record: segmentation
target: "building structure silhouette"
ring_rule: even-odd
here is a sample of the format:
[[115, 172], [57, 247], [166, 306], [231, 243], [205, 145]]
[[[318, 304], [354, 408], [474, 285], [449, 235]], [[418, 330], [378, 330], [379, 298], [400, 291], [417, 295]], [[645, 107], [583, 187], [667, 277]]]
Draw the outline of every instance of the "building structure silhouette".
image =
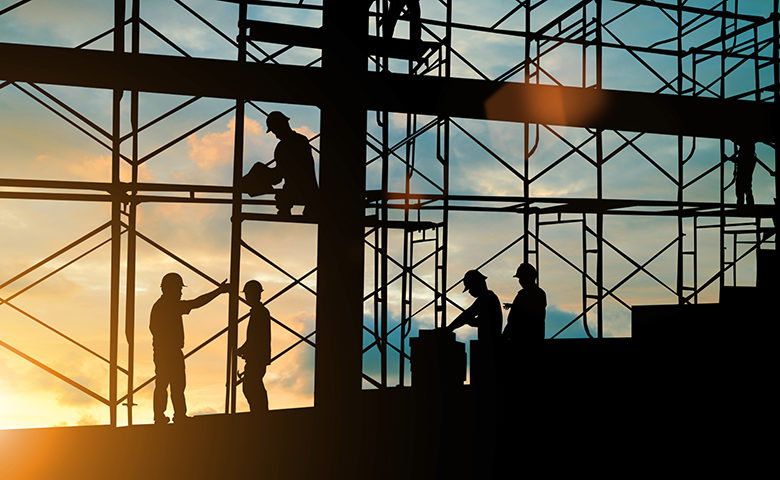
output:
[[[716, 286], [722, 298], [737, 294], [736, 267], [758, 257], [758, 276], [770, 285], [775, 257], [771, 249], [775, 204], [738, 208], [727, 199], [728, 170], [720, 160], [734, 134], [745, 134], [775, 148], [777, 139], [778, 1], [767, 18], [743, 14], [723, 2], [712, 8], [632, 0], [576, 1], [540, 26], [533, 10], [546, 2], [521, 2], [490, 27], [454, 22], [452, 1], [440, 2], [439, 18], [423, 18], [423, 48], [399, 39], [385, 42], [378, 27], [366, 36], [367, 18], [379, 18], [386, 2], [376, 2], [371, 12], [354, 11], [339, 1], [308, 2], [230, 1], [237, 4], [237, 31], [218, 33], [236, 48], [236, 60], [195, 59], [173, 43], [180, 56], [153, 55], [141, 52], [141, 29], [163, 36], [142, 18], [140, 1], [116, 0], [115, 26], [98, 38], [113, 38], [113, 50], [90, 50], [91, 40], [75, 48], [0, 43], [0, 88], [15, 88], [57, 111], [111, 149], [112, 182], [47, 181], [35, 179], [1, 179], [0, 198], [101, 202], [111, 204], [111, 220], [5, 282], [4, 287], [29, 276], [52, 260], [108, 230], [111, 257], [109, 353], [98, 353], [53, 327], [46, 328], [107, 363], [109, 382], [107, 398], [15, 346], [4, 334], [1, 345], [108, 407], [111, 427], [117, 426], [123, 404], [129, 426], [133, 424], [134, 394], [154, 381], [134, 382], [136, 247], [141, 239], [216, 285], [220, 283], [137, 229], [137, 206], [148, 202], [211, 203], [232, 206], [229, 323], [206, 343], [227, 335], [225, 414], [237, 414], [238, 374], [237, 348], [242, 257], [248, 253], [264, 262], [273, 263], [243, 238], [244, 222], [313, 222], [303, 217], [278, 218], [272, 211], [272, 201], [248, 199], [236, 188], [248, 164], [244, 154], [244, 119], [247, 108], [263, 113], [263, 101], [317, 106], [321, 110], [320, 178], [324, 209], [340, 213], [317, 219], [317, 330], [306, 335], [273, 320], [296, 337], [296, 344], [315, 348], [315, 410], [334, 413], [332, 422], [343, 422], [342, 412], [359, 411], [366, 385], [386, 395], [376, 402], [389, 410], [407, 401], [393, 388], [411, 386], [409, 341], [419, 315], [431, 315], [435, 326], [445, 326], [455, 304], [448, 294], [455, 286], [449, 273], [450, 215], [459, 212], [513, 212], [520, 218], [517, 239], [505, 247], [522, 246], [522, 261], [534, 264], [543, 277], [542, 251], [565, 263], [581, 284], [581, 311], [562, 331], [550, 332], [550, 352], [566, 359], [588, 354], [609, 371], [611, 349], [641, 351], [641, 337], [654, 322], [615, 292], [635, 275], [647, 275], [678, 299], [654, 319], [697, 308], [701, 291]], [[192, 96], [160, 117], [182, 110], [201, 97], [236, 100], [235, 106], [209, 119], [204, 125], [231, 113], [236, 117], [233, 185], [152, 184], [138, 180], [138, 167], [192, 132], [188, 132], [143, 157], [139, 151], [139, 95], [146, 92]], [[522, 196], [451, 194], [450, 164], [454, 134], [469, 138], [522, 184]], [[634, 151], [674, 185], [675, 198], [647, 200], [608, 197], [604, 165], [625, 150]], [[610, 217], [667, 217], [677, 221], [676, 235], [646, 259], [635, 259], [604, 233]], [[489, 75], [459, 53], [451, 41], [456, 30], [514, 37], [523, 46], [517, 63], [499, 75]], [[533, 184], [572, 155], [585, 158], [596, 178], [596, 191], [588, 198], [533, 196]], [[640, 9], [659, 11], [675, 21], [676, 36], [650, 45], [631, 45], [609, 28], [621, 14]], [[46, 90], [47, 83], [113, 91], [112, 128], [101, 137], [100, 128]], [[664, 86], [655, 91], [604, 88], [604, 52], [615, 50], [635, 59]], [[462, 119], [514, 122], [522, 127], [523, 149], [519, 163], [496, 153]], [[607, 301], [640, 313], [633, 342], [607, 339], [603, 324]], [[322, 26], [284, 25], [250, 17], [250, 6], [321, 12]], [[580, 48], [581, 81], [567, 84], [544, 67], [546, 57], [564, 47]], [[563, 223], [576, 225], [581, 234], [580, 259], [565, 258], [542, 233]], [[667, 170], [641, 148], [641, 137], [660, 134], [676, 143], [676, 169]], [[701, 279], [698, 233], [705, 229], [717, 230], [719, 260], [714, 272]], [[696, 152], [696, 139], [718, 139], [720, 152], [709, 171], [691, 173], [684, 167]], [[717, 202], [687, 201], [686, 193], [712, 172], [719, 176]], [[276, 60], [280, 52], [303, 47], [322, 51], [322, 57], [310, 65], [286, 65]], [[675, 253], [676, 280], [671, 284], [653, 275], [647, 266], [667, 251]], [[531, 166], [539, 154], [540, 132], [564, 149], [560, 156], [538, 172]], [[625, 258], [634, 268], [610, 286], [605, 270], [607, 254]], [[747, 90], [731, 91], [735, 63], [753, 68], [756, 80]], [[721, 22], [721, 35], [698, 44], [695, 31], [708, 22]], [[555, 340], [572, 325], [581, 325], [589, 338], [573, 342]], [[671, 78], [642, 56], [657, 56], [677, 63]], [[436, 138], [433, 158], [424, 157], [415, 147], [426, 134]], [[376, 353], [379, 358], [379, 375], [363, 370], [362, 355]], [[393, 112], [404, 116], [406, 134], [396, 139], [390, 125]], [[123, 133], [121, 101], [129, 96], [131, 132]], [[371, 168], [379, 170], [378, 188], [360, 188]], [[560, 127], [582, 128], [586, 137], [575, 144]], [[364, 273], [371, 262], [373, 291], [364, 292]], [[189, 13], [213, 30], [220, 30], [182, 1]], [[120, 163], [131, 167], [131, 182], [120, 181]], [[456, 62], [474, 78], [463, 78], [452, 71]], [[403, 191], [392, 191], [400, 164]], [[127, 366], [119, 365], [119, 349], [127, 347]], [[362, 318], [365, 302], [374, 313], [370, 323]], [[609, 153], [606, 138], [608, 134], [620, 144]], [[0, 11], [0, 15], [25, 6], [22, 1]], [[283, 46], [271, 54], [263, 48], [267, 43]], [[122, 284], [126, 292], [124, 316], [120, 310]], [[2, 300], [7, 306], [22, 291]], [[364, 258], [366, 244], [375, 256]], [[119, 339], [123, 319], [125, 342]], [[374, 340], [364, 345], [364, 333]]]

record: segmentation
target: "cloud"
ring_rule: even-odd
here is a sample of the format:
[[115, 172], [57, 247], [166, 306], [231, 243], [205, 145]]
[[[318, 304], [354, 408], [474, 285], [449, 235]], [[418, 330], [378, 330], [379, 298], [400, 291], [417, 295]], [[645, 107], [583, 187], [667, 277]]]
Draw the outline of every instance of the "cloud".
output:
[[44, 155], [39, 155], [35, 158], [35, 162], [39, 164], [40, 168], [51, 169], [61, 172], [65, 178], [77, 180], [90, 181], [99, 181], [103, 182], [110, 181], [112, 176], [112, 158], [110, 154], [95, 156], [89, 156], [83, 155], [75, 158], [63, 157], [55, 157], [46, 154]]
[[[38, 368], [13, 355], [4, 349], [0, 349], [0, 419], [0, 428], [9, 428], [39, 426], [87, 425], [104, 423], [108, 412], [104, 405]], [[45, 361], [65, 374], [71, 373], [73, 365], [67, 359], [62, 362], [58, 361]], [[75, 380], [88, 384], [95, 381], [81, 376]]]
[[[55, 157], [50, 154], [37, 155], [34, 160], [35, 168], [41, 171], [47, 171], [54, 177], [83, 181], [98, 182], [110, 182], [112, 178], [112, 154], [95, 155], [67, 154]], [[138, 179], [142, 182], [153, 182], [157, 179], [146, 164], [141, 164], [138, 169]], [[124, 160], [120, 160], [120, 173], [122, 181], [130, 181], [131, 166]]]
[[102, 423], [97, 417], [90, 413], [86, 412], [76, 421], [76, 425], [82, 426], [87, 425], [96, 425]]
[[212, 407], [203, 407], [188, 413], [188, 414], [193, 416], [204, 415], [208, 415], [221, 413], [214, 408]]
[[80, 0], [76, 2], [64, 2], [56, 0], [38, 0], [28, 5], [24, 5], [9, 12], [8, 17], [9, 29], [15, 36], [9, 39], [3, 35], [3, 41], [25, 42], [39, 44], [49, 44], [65, 46], [74, 46], [112, 27], [113, 23], [113, 5], [97, 0]]
[[25, 228], [28, 224], [21, 216], [10, 210], [5, 210], [0, 210], [0, 227], [7, 231], [16, 230], [21, 230]]
[[[187, 143], [189, 148], [188, 156], [199, 169], [210, 170], [220, 165], [233, 164], [233, 150], [235, 135], [236, 120], [234, 116], [227, 124], [227, 130], [202, 134], [194, 133], [187, 138]], [[265, 143], [262, 136], [263, 128], [256, 120], [246, 117], [244, 124], [244, 133], [251, 143], [261, 144]]]

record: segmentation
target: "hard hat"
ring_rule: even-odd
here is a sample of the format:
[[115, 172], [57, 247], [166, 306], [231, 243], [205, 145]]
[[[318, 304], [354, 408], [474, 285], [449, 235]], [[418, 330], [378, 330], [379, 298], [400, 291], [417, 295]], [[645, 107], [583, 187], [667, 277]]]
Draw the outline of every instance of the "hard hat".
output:
[[531, 264], [527, 263], [523, 263], [519, 265], [514, 276], [514, 277], [519, 278], [528, 278], [535, 279], [537, 276], [537, 272], [535, 268]]
[[253, 291], [257, 291], [262, 292], [263, 290], [261, 283], [255, 280], [250, 280], [245, 283], [245, 284], [242, 291], [246, 293]]
[[164, 275], [161, 281], [160, 287], [165, 288], [170, 287], [174, 288], [178, 288], [186, 286], [183, 282], [182, 277], [178, 273], [172, 272]]
[[268, 133], [272, 132], [280, 126], [285, 125], [290, 119], [282, 113], [278, 111], [274, 111], [269, 113], [266, 120], [267, 128]]
[[482, 274], [477, 270], [470, 270], [465, 273], [463, 278], [464, 288], [464, 292], [468, 290], [471, 284], [472, 284], [476, 281], [484, 281], [487, 277]]

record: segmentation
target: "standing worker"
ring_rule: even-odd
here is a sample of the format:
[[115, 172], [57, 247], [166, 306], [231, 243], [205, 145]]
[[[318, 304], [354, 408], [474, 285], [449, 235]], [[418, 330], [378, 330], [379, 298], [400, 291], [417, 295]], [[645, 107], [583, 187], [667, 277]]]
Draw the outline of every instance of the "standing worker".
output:
[[[464, 291], [468, 291], [475, 301], [446, 327], [447, 330], [452, 331], [466, 324], [477, 328], [478, 340], [470, 346], [473, 369], [471, 373], [474, 383], [485, 382], [492, 385], [496, 379], [497, 357], [496, 352], [501, 333], [503, 318], [500, 301], [494, 292], [488, 289], [485, 276], [477, 270], [468, 270], [463, 277]], [[474, 361], [476, 355], [478, 361]]]
[[752, 191], [752, 177], [757, 162], [757, 158], [755, 152], [755, 142], [744, 140], [737, 141], [738, 150], [733, 156], [724, 156], [724, 160], [734, 162], [734, 179], [737, 201], [737, 205], [741, 206], [746, 203], [748, 205], [754, 205], [754, 199]]
[[237, 355], [243, 358], [246, 362], [243, 378], [243, 392], [249, 404], [251, 413], [262, 414], [268, 412], [268, 395], [263, 383], [263, 377], [270, 362], [271, 358], [270, 329], [270, 313], [261, 300], [261, 295], [263, 291], [262, 285], [256, 280], [250, 280], [245, 285], [243, 289], [246, 301], [251, 307], [245, 342], [237, 351]]
[[504, 304], [504, 308], [509, 310], [506, 327], [503, 334], [504, 338], [512, 345], [517, 346], [522, 345], [527, 346], [540, 345], [545, 337], [546, 293], [538, 286], [536, 269], [528, 263], [524, 263], [517, 267], [515, 276], [522, 288], [517, 294], [511, 304]]
[[183, 279], [178, 273], [169, 273], [163, 276], [161, 283], [162, 296], [153, 305], [150, 316], [150, 329], [153, 339], [153, 358], [155, 366], [155, 386], [153, 400], [154, 424], [168, 424], [169, 418], [164, 414], [167, 407], [168, 388], [170, 384], [170, 395], [174, 410], [173, 422], [182, 422], [188, 419], [186, 412], [187, 408], [184, 393], [186, 382], [184, 358], [182, 351], [184, 344], [184, 332], [182, 315], [189, 314], [191, 310], [199, 308], [207, 304], [219, 295], [228, 291], [229, 285], [226, 279], [215, 289], [192, 300], [182, 300]]
[[503, 368], [499, 363], [500, 351], [500, 338], [503, 319], [500, 301], [495, 293], [488, 289], [485, 276], [477, 270], [468, 270], [463, 277], [464, 291], [468, 291], [475, 301], [448, 325], [447, 329], [451, 331], [467, 324], [477, 328], [478, 340], [470, 342], [470, 380], [476, 391], [476, 411], [474, 412], [479, 440], [474, 447], [474, 452], [478, 456], [484, 478], [493, 478], [494, 474], [493, 468], [496, 462], [498, 413], [500, 403], [498, 395], [501, 390], [499, 382]]
[[315, 215], [318, 204], [318, 189], [311, 147], [307, 138], [303, 135], [291, 129], [289, 125], [289, 118], [279, 111], [273, 111], [267, 117], [267, 129], [269, 133], [273, 133], [279, 140], [274, 152], [275, 168], [257, 162], [242, 180], [241, 190], [252, 196], [273, 192], [272, 186], [284, 181], [283, 187], [276, 195], [276, 204], [279, 215], [290, 215], [292, 205], [304, 205], [303, 215]]

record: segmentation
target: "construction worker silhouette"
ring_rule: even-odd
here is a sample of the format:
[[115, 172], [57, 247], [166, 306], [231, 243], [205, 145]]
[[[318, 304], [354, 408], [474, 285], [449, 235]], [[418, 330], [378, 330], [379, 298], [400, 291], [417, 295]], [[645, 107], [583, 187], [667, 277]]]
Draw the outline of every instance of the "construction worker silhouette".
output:
[[738, 148], [736, 153], [731, 156], [724, 156], [724, 161], [730, 161], [734, 162], [734, 174], [733, 182], [735, 185], [737, 201], [737, 205], [741, 206], [746, 203], [748, 205], [754, 205], [754, 199], [752, 191], [752, 177], [757, 162], [757, 158], [755, 152], [755, 143], [747, 140], [740, 140], [736, 142]]
[[419, 0], [390, 0], [390, 5], [388, 11], [385, 16], [383, 22], [383, 34], [384, 38], [388, 39], [392, 38], [397, 23], [401, 15], [403, 8], [406, 7], [410, 25], [410, 40], [416, 42], [420, 42], [422, 29], [420, 5]]
[[242, 386], [244, 394], [248, 402], [252, 413], [264, 413], [268, 411], [268, 401], [267, 392], [263, 383], [263, 377], [270, 362], [271, 358], [270, 331], [270, 313], [261, 300], [261, 295], [263, 291], [262, 285], [256, 280], [249, 280], [243, 288], [245, 299], [251, 308], [245, 342], [237, 351], [237, 355], [244, 359], [246, 363], [242, 379]]
[[496, 379], [496, 366], [498, 343], [500, 338], [503, 319], [500, 301], [494, 292], [488, 289], [485, 276], [477, 270], [468, 270], [463, 277], [464, 291], [468, 291], [475, 301], [448, 325], [445, 329], [452, 331], [466, 324], [477, 328], [478, 341], [470, 344], [470, 353], [472, 358], [471, 383], [476, 384], [494, 384]]
[[169, 418], [165, 415], [169, 387], [174, 410], [174, 422], [182, 422], [187, 420], [186, 410], [187, 410], [184, 392], [186, 384], [184, 357], [182, 351], [184, 344], [184, 333], [182, 316], [207, 304], [219, 295], [228, 291], [229, 285], [225, 279], [216, 289], [193, 300], [182, 300], [183, 279], [178, 273], [169, 273], [163, 276], [161, 283], [162, 296], [153, 305], [150, 316], [150, 329], [153, 339], [153, 356], [155, 367], [155, 386], [153, 399], [154, 419], [155, 424], [168, 424]]
[[503, 320], [500, 301], [494, 292], [488, 289], [485, 276], [477, 270], [468, 270], [463, 277], [464, 290], [474, 297], [475, 301], [445, 328], [452, 331], [467, 324], [478, 329], [478, 339], [488, 342], [494, 342], [500, 337]]
[[527, 263], [522, 263], [517, 269], [514, 276], [522, 287], [511, 304], [504, 304], [504, 308], [509, 310], [506, 326], [502, 335], [511, 345], [520, 346], [540, 345], [545, 336], [546, 294], [537, 284], [537, 271], [533, 266]]
[[284, 180], [284, 184], [281, 190], [276, 192], [276, 204], [279, 215], [289, 215], [293, 205], [304, 205], [304, 215], [310, 215], [315, 214], [318, 203], [318, 190], [311, 147], [307, 138], [303, 135], [291, 129], [289, 125], [289, 118], [279, 111], [274, 111], [267, 116], [267, 129], [269, 133], [273, 133], [279, 140], [274, 153], [275, 168], [270, 166], [257, 162], [243, 178], [241, 187], [242, 191], [252, 196], [274, 192], [273, 187]]

